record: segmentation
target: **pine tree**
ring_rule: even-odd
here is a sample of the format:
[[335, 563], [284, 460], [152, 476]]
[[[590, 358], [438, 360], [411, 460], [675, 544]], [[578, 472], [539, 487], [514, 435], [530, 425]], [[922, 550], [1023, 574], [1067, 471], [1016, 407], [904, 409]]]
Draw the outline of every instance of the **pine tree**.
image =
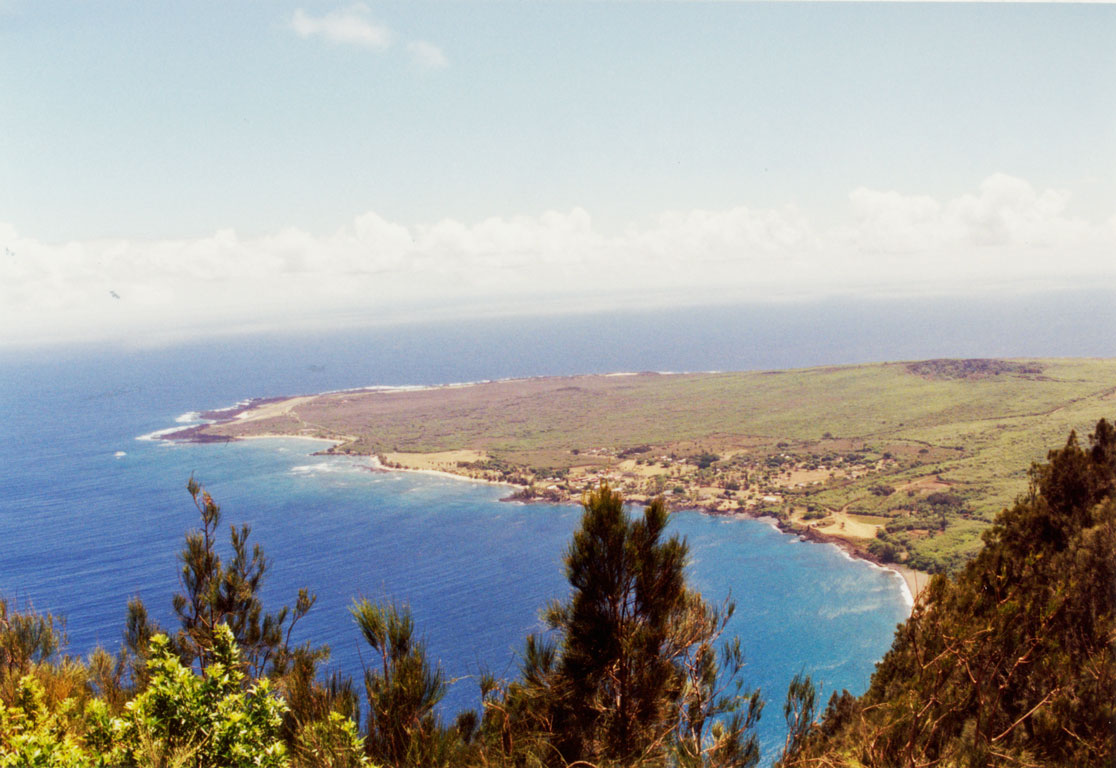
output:
[[762, 707], [757, 691], [742, 695], [739, 673], [744, 659], [738, 643], [722, 647], [721, 659], [728, 671], [718, 664], [716, 644], [733, 612], [730, 604], [713, 610], [685, 582], [686, 543], [676, 536], [664, 538], [668, 517], [663, 501], [653, 501], [638, 520], [630, 518], [621, 496], [606, 485], [583, 498], [584, 515], [564, 558], [571, 597], [548, 608], [545, 619], [558, 636], [557, 647], [537, 637], [528, 638], [522, 678], [497, 695], [487, 694], [485, 727], [490, 739], [498, 738], [506, 757], [526, 751], [546, 764], [586, 761], [596, 764], [659, 764], [668, 760], [689, 764], [753, 765], [759, 758], [752, 730]]
[[262, 676], [276, 654], [285, 651], [293, 625], [308, 612], [316, 599], [305, 589], [300, 589], [294, 611], [284, 605], [276, 614], [264, 613], [258, 594], [270, 563], [257, 543], [248, 553], [249, 525], [230, 526], [231, 559], [224, 563], [216, 550], [216, 532], [220, 522], [220, 508], [194, 479], [189, 479], [187, 489], [201, 517], [202, 529], [187, 534], [185, 546], [179, 557], [181, 563], [180, 580], [182, 591], [174, 596], [173, 605], [182, 627], [175, 639], [175, 646], [184, 659], [197, 660], [203, 670], [212, 659], [213, 634], [219, 624], [228, 624], [240, 648], [244, 663], [253, 676]]
[[[187, 533], [184, 549], [178, 555], [180, 592], [173, 596], [172, 604], [181, 628], [171, 639], [172, 646], [186, 665], [194, 664], [202, 674], [213, 659], [214, 638], [218, 625], [228, 625], [238, 645], [240, 662], [252, 677], [260, 677], [276, 669], [289, 667], [294, 650], [289, 643], [293, 627], [313, 606], [317, 597], [304, 588], [299, 590], [294, 609], [284, 606], [276, 613], [264, 612], [259, 593], [270, 563], [258, 544], [248, 551], [249, 525], [230, 526], [230, 546], [233, 556], [224, 562], [217, 550], [217, 534], [221, 519], [220, 506], [191, 476], [186, 486], [201, 519], [202, 528]], [[143, 602], [137, 597], [129, 602], [125, 644], [135, 658], [136, 682], [142, 687], [142, 667], [150, 637], [163, 630], [150, 622]], [[313, 652], [320, 661], [328, 652], [325, 648]]]
[[374, 761], [394, 766], [432, 766], [448, 763], [453, 749], [453, 735], [442, 729], [433, 709], [445, 695], [446, 686], [442, 670], [428, 663], [424, 645], [415, 635], [413, 622], [408, 608], [387, 604], [375, 604], [363, 599], [354, 603], [351, 611], [366, 642], [380, 657], [379, 667], [373, 666], [365, 669], [365, 684], [368, 707], [365, 747], [367, 755]]
[[21, 612], [5, 598], [0, 595], [0, 678], [12, 677], [17, 678], [35, 664], [43, 662], [53, 657], [65, 642], [64, 621], [51, 614], [42, 614], [29, 607]]

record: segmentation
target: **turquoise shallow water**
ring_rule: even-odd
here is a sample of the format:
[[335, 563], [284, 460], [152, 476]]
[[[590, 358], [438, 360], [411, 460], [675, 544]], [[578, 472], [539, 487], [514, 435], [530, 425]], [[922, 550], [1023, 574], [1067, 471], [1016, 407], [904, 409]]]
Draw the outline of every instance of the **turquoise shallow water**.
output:
[[[135, 438], [173, 425], [186, 412], [232, 404], [244, 398], [372, 385], [434, 384], [511, 376], [640, 370], [740, 369], [925, 357], [970, 351], [948, 347], [940, 328], [911, 317], [887, 323], [857, 304], [835, 319], [822, 308], [611, 317], [421, 326], [326, 335], [229, 339], [163, 349], [87, 348], [0, 353], [0, 593], [67, 616], [71, 652], [85, 654], [97, 644], [119, 645], [128, 598], [140, 594], [156, 617], [168, 624], [182, 534], [197, 523], [184, 483], [193, 473], [223, 506], [226, 522], [248, 522], [273, 563], [265, 591], [269, 606], [293, 600], [299, 586], [309, 586], [320, 598], [297, 635], [331, 645], [335, 666], [357, 675], [362, 654], [347, 608], [355, 596], [408, 602], [433, 656], [455, 680], [443, 709], [448, 713], [478, 703], [474, 676], [483, 668], [508, 677], [516, 672], [516, 652], [528, 632], [541, 629], [537, 612], [548, 600], [566, 595], [561, 556], [580, 513], [574, 506], [501, 504], [502, 488], [408, 473], [374, 473], [360, 460], [310, 456], [319, 445], [300, 440], [264, 440], [225, 445], [174, 445]], [[731, 520], [682, 511], [670, 525], [691, 543], [690, 579], [711, 601], [733, 596], [739, 606], [730, 631], [741, 636], [748, 659], [747, 678], [769, 701], [760, 732], [769, 758], [782, 742], [781, 704], [787, 683], [799, 669], [811, 673], [829, 689], [861, 691], [907, 610], [897, 577], [826, 546], [797, 541], [761, 521]], [[1088, 348], [1052, 348], [1036, 333], [1028, 349], [997, 345], [1004, 328], [988, 321], [983, 335], [964, 338], [977, 354], [1116, 354], [1079, 334], [1060, 335]], [[1000, 309], [1013, 324], [1028, 308]]]

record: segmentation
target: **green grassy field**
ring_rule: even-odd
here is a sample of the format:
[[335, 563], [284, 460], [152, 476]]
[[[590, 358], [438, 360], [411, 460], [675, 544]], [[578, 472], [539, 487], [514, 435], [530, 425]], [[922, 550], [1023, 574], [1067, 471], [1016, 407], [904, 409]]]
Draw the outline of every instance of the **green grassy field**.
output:
[[[1074, 430], [1084, 437], [1100, 417], [1116, 417], [1116, 360], [1052, 360], [895, 363], [742, 373], [557, 377], [411, 391], [345, 392], [269, 405], [237, 421], [205, 428], [210, 436], [293, 434], [345, 438], [337, 451], [370, 454], [435, 452], [466, 449], [485, 452], [496, 475], [554, 484], [573, 496], [608, 468], [640, 469], [612, 476], [633, 496], [681, 482], [685, 498], [713, 506], [699, 489], [717, 490], [717, 510], [765, 508], [787, 517], [797, 508], [877, 516], [888, 521], [873, 549], [922, 567], [953, 568], [979, 545], [979, 533], [1000, 509], [1027, 489], [1027, 468]], [[703, 453], [717, 456], [711, 466], [700, 468], [688, 459]]]

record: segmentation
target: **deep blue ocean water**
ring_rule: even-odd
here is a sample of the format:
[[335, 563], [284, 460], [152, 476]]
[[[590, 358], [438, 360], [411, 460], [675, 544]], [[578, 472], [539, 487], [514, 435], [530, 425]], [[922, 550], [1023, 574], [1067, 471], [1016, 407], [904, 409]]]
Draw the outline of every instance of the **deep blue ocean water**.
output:
[[[170, 598], [177, 586], [175, 555], [198, 518], [184, 487], [189, 475], [201, 481], [223, 507], [225, 523], [247, 523], [273, 563], [264, 594], [269, 607], [292, 601], [301, 585], [318, 593], [318, 602], [296, 635], [332, 646], [332, 664], [356, 676], [369, 657], [347, 612], [354, 596], [408, 602], [430, 652], [455, 682], [443, 707], [446, 714], [477, 704], [475, 676], [482, 668], [507, 677], [516, 675], [517, 651], [527, 633], [542, 628], [537, 614], [547, 601], [567, 594], [560, 559], [580, 511], [573, 506], [502, 504], [503, 488], [408, 473], [372, 473], [364, 460], [311, 456], [322, 444], [296, 440], [266, 440], [214, 445], [173, 445], [136, 437], [173, 426], [182, 414], [251, 398], [369, 385], [434, 384], [515, 376], [642, 370], [752, 369], [945, 356], [1116, 355], [1112, 296], [1098, 295], [1010, 300], [997, 304], [827, 304], [485, 321], [297, 335], [236, 337], [156, 349], [113, 346], [0, 351], [0, 563], [0, 594], [66, 616], [72, 654], [119, 645], [128, 598], [142, 595], [154, 617], [171, 626]], [[896, 575], [848, 558], [834, 547], [800, 542], [761, 521], [731, 520], [682, 511], [670, 526], [691, 543], [690, 579], [711, 601], [733, 596], [739, 608], [731, 627], [746, 647], [748, 685], [761, 687], [769, 703], [760, 733], [768, 760], [782, 742], [781, 703], [790, 677], [804, 669], [831, 690], [862, 691], [907, 609]]]

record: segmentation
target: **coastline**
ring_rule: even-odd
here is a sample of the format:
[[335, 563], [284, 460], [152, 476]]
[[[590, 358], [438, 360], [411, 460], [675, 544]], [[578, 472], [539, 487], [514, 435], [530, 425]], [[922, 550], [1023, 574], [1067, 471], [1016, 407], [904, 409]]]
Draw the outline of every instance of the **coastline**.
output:
[[[798, 536], [804, 540], [835, 545], [851, 559], [865, 561], [892, 573], [898, 578], [905, 603], [912, 608], [929, 581], [931, 574], [913, 569], [899, 563], [884, 563], [858, 548], [850, 540], [820, 532], [811, 527], [803, 528], [765, 513], [756, 514], [742, 510], [727, 511], [716, 507], [688, 504], [673, 509], [687, 509], [714, 516], [768, 520], [784, 534]], [[370, 461], [369, 470], [376, 472], [407, 472], [516, 489], [515, 493], [501, 499], [508, 502], [535, 503], [579, 504], [580, 496], [571, 494], [538, 496], [522, 493], [528, 490], [527, 486], [474, 476], [468, 474], [423, 466], [408, 466], [403, 455], [393, 454], [394, 459], [387, 464], [377, 454], [367, 454]], [[344, 452], [336, 453], [331, 449], [354, 439], [345, 435], [332, 438], [294, 434], [271, 433], [267, 434], [228, 436], [213, 436], [202, 431], [213, 422], [207, 422], [178, 429], [164, 430], [141, 437], [146, 439], [206, 443], [261, 439], [297, 439], [328, 443], [330, 448], [313, 455], [331, 456], [352, 455]], [[249, 407], [237, 411], [234, 419], [241, 420]], [[632, 503], [644, 503], [644, 499], [634, 499]]]

